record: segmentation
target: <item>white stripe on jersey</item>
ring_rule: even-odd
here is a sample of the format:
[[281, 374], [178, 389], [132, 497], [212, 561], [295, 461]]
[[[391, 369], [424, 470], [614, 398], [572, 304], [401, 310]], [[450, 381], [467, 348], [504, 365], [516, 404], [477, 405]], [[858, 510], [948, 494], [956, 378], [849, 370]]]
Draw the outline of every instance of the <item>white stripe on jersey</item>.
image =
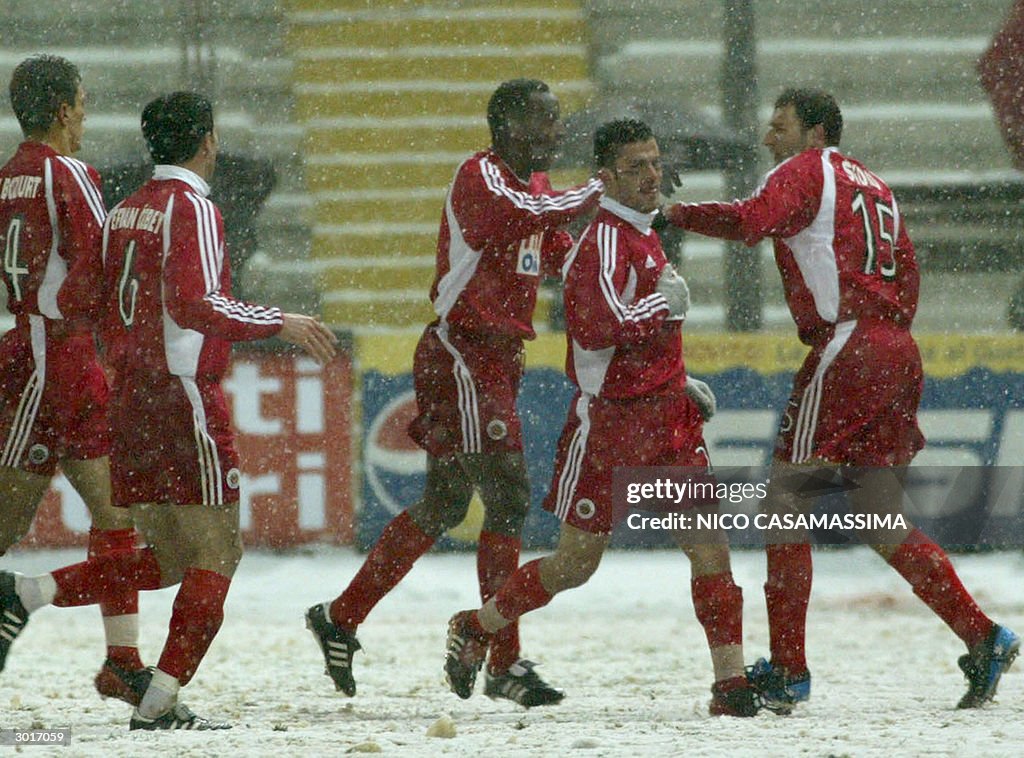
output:
[[193, 410], [193, 429], [196, 446], [201, 488], [203, 493], [203, 505], [219, 506], [224, 504], [221, 467], [216, 444], [207, 431], [207, 423], [204, 406], [195, 379], [188, 377], [179, 377]]
[[68, 156], [58, 156], [58, 160], [67, 167], [78, 185], [98, 225], [102, 225], [107, 215], [101, 193], [94, 183], [89, 175], [87, 165], [81, 161]]
[[564, 283], [567, 274], [578, 255], [583, 240], [587, 237], [590, 232], [592, 226], [591, 222], [584, 230], [566, 256], [561, 269], [561, 277]]
[[466, 243], [452, 205], [452, 193], [450, 188], [445, 201], [445, 212], [449, 229], [448, 270], [438, 283], [434, 307], [435, 313], [443, 320], [447, 318], [448, 314], [474, 275], [481, 259], [481, 252], [473, 249]]
[[51, 319], [63, 319], [57, 303], [57, 295], [67, 275], [67, 264], [59, 252], [61, 244], [60, 223], [57, 213], [53, 180], [53, 165], [48, 157], [44, 162], [44, 188], [51, 233], [51, 245], [48, 254], [43, 278], [36, 293], [36, 304], [40, 313]]
[[[194, 330], [181, 328], [169, 314], [164, 296], [161, 294], [162, 317], [165, 359], [170, 373], [181, 377], [194, 377], [197, 372], [200, 354], [204, 343], [204, 335]], [[162, 247], [162, 269], [166, 268], [166, 262], [172, 248], [171, 228], [176, 196], [171, 192], [164, 214], [164, 221]]]
[[480, 421], [478, 399], [473, 378], [461, 354], [448, 340], [447, 324], [443, 323], [434, 330], [441, 343], [453, 358], [453, 372], [457, 393], [457, 400], [463, 439], [463, 453], [477, 453], [482, 452]]
[[0, 457], [0, 465], [14, 468], [19, 467], [29, 435], [39, 408], [44, 382], [37, 369], [31, 375], [22, 392], [11, 427]]
[[252, 305], [229, 298], [219, 293], [212, 293], [204, 297], [214, 310], [236, 321], [253, 324], [266, 325], [274, 325], [282, 323], [282, 317], [279, 309], [256, 305]]
[[660, 293], [653, 293], [630, 305], [625, 304], [615, 288], [613, 278], [617, 260], [618, 229], [612, 225], [601, 223], [598, 227], [596, 238], [600, 263], [599, 284], [607, 305], [620, 323], [641, 321], [650, 319], [659, 311], [668, 311], [667, 300]]
[[185, 191], [186, 198], [193, 204], [196, 216], [197, 239], [200, 253], [200, 257], [207, 294], [217, 292], [220, 288], [220, 274], [222, 259], [222, 250], [217, 234], [215, 210], [212, 202], [191, 192]]
[[827, 322], [835, 323], [838, 316], [840, 295], [838, 266], [836, 260], [834, 245], [836, 204], [836, 189], [835, 172], [829, 157], [837, 148], [825, 148], [821, 155], [823, 182], [821, 200], [817, 214], [811, 224], [793, 236], [784, 240], [792, 252], [803, 279], [813, 298], [818, 315]]
[[583, 461], [585, 457], [590, 428], [589, 411], [589, 404], [591, 397], [584, 392], [577, 401], [575, 409], [580, 422], [570, 442], [565, 461], [558, 480], [555, 510], [555, 514], [560, 520], [565, 521], [569, 514], [576, 488], [578, 484]]
[[8, 436], [0, 457], [0, 465], [11, 467], [19, 466], [37, 415], [46, 379], [46, 329], [44, 317], [30, 313], [29, 319], [31, 347], [35, 369], [23, 389]]
[[600, 185], [599, 180], [593, 179], [583, 186], [567, 192], [559, 196], [535, 195], [509, 188], [498, 167], [484, 156], [479, 162], [481, 173], [487, 187], [493, 194], [505, 197], [517, 207], [536, 215], [540, 215], [547, 212], [574, 208], [584, 203]]
[[846, 321], [836, 325], [833, 336], [823, 351], [813, 377], [804, 391], [798, 411], [797, 419], [793, 434], [791, 463], [803, 463], [814, 457], [814, 438], [818, 421], [825, 374], [846, 344], [856, 327], [857, 321]]

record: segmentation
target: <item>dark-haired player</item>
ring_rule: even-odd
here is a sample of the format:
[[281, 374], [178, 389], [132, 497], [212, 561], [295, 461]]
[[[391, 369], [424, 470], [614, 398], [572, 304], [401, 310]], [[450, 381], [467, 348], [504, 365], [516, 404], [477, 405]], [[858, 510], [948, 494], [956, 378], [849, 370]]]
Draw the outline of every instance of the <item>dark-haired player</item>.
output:
[[[671, 466], [707, 469], [710, 464], [702, 434], [704, 418], [713, 415], [715, 398], [706, 384], [687, 377], [683, 359], [681, 325], [689, 306], [688, 288], [669, 263], [651, 224], [657, 213], [662, 175], [659, 147], [647, 123], [622, 119], [601, 125], [594, 137], [594, 158], [606, 190], [599, 212], [563, 265], [568, 346], [567, 372], [577, 388], [558, 447], [553, 480], [544, 505], [562, 521], [556, 552], [521, 566], [479, 610], [459, 612], [450, 620], [445, 668], [451, 690], [469, 698], [488, 640], [526, 613], [546, 605], [558, 593], [584, 584], [594, 573], [610, 540], [616, 516], [612, 501], [613, 470], [617, 467]], [[744, 675], [742, 648], [742, 592], [732, 579], [727, 537], [720, 531], [698, 540], [677, 537], [692, 566], [691, 594], [710, 649], [715, 678], [709, 710], [712, 715], [755, 716], [759, 704]]]
[[[14, 69], [9, 86], [10, 102], [25, 138], [0, 172], [0, 247], [5, 255], [2, 275], [7, 291], [7, 306], [16, 323], [0, 342], [0, 555], [25, 535], [58, 465], [90, 510], [89, 554], [93, 556], [133, 550], [137, 539], [129, 512], [111, 507], [107, 408], [110, 389], [97, 357], [94, 335], [101, 292], [101, 228], [106, 214], [96, 170], [72, 156], [82, 147], [86, 97], [77, 67], [63, 57], [41, 54], [24, 60]], [[101, 605], [108, 655], [94, 682], [99, 693], [137, 704], [148, 678], [138, 653], [138, 598], [136, 590], [126, 588], [110, 594]], [[4, 652], [21, 628], [16, 619], [0, 619], [0, 670]]]
[[[801, 339], [811, 350], [797, 374], [777, 438], [769, 491], [763, 507], [773, 513], [791, 512], [806, 505], [796, 494], [801, 473], [811, 470], [839, 471], [859, 485], [848, 493], [852, 508], [862, 513], [901, 514], [904, 470], [925, 442], [916, 420], [923, 383], [921, 356], [910, 331], [918, 300], [919, 274], [913, 246], [889, 185], [857, 160], [838, 151], [844, 121], [834, 97], [818, 90], [788, 89], [778, 97], [764, 141], [776, 163], [752, 197], [731, 203], [676, 204], [666, 211], [671, 223], [706, 235], [743, 241], [750, 246], [771, 237], [786, 299]], [[910, 525], [875, 537], [872, 547], [911, 584], [914, 592], [956, 633], [969, 651], [958, 661], [970, 685], [957, 706], [972, 709], [991, 699], [1001, 676], [1016, 656], [1021, 640], [1010, 630], [991, 622], [964, 587], [944, 551], [917, 528]], [[804, 649], [806, 613], [811, 587], [811, 551], [806, 533], [790, 531], [768, 534], [766, 597], [769, 615], [771, 660], [756, 661], [750, 676], [772, 709], [785, 712], [810, 696], [810, 680]]]
[[[529, 507], [529, 488], [516, 401], [523, 364], [523, 341], [535, 338], [532, 320], [540, 277], [556, 275], [572, 239], [558, 228], [595, 207], [601, 187], [597, 180], [564, 192], [553, 192], [542, 172], [548, 171], [564, 133], [558, 99], [541, 80], [517, 79], [502, 83], [491, 96], [487, 109], [492, 145], [460, 164], [445, 200], [437, 246], [436, 276], [430, 293], [437, 319], [426, 328], [414, 354], [413, 372], [419, 415], [411, 424], [409, 434], [427, 453], [426, 487], [420, 500], [390, 522], [349, 585], [334, 601], [309, 608], [306, 621], [321, 646], [329, 675], [344, 694], [355, 695], [351, 656], [360, 648], [354, 632], [372, 610], [446, 530], [458, 525], [466, 515], [474, 488], [478, 489], [486, 511], [478, 548], [478, 574], [481, 595], [486, 601], [518, 566], [521, 530]], [[526, 707], [558, 702], [563, 694], [539, 679], [531, 662], [519, 659], [518, 626], [512, 625], [491, 643], [485, 690], [490, 697], [510, 699]]]
[[238, 509], [240, 476], [226, 400], [219, 382], [228, 365], [231, 342], [275, 336], [301, 346], [322, 364], [335, 356], [334, 335], [316, 319], [233, 299], [220, 211], [207, 197], [219, 146], [210, 101], [196, 93], [178, 92], [152, 100], [142, 113], [142, 131], [155, 166], [152, 180], [111, 210], [103, 229], [104, 316], [103, 333], [115, 378], [111, 407], [113, 504], [130, 510], [149, 546], [113, 556], [100, 556], [35, 578], [0, 572], [0, 611], [25, 623], [29, 613], [46, 604], [70, 606], [99, 602], [117, 585], [145, 591], [180, 584], [173, 607], [166, 643], [148, 686], [131, 719], [130, 729], [214, 729], [228, 726], [198, 717], [178, 700], [178, 690], [191, 680], [222, 622], [224, 600], [242, 553]]

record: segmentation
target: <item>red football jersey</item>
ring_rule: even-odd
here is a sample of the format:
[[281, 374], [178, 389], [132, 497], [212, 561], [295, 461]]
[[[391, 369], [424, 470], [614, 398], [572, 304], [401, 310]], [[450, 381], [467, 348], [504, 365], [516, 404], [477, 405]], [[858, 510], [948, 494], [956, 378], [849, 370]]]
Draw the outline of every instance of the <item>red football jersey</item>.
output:
[[544, 259], [565, 254], [565, 234], [551, 239], [550, 233], [594, 206], [604, 185], [596, 179], [566, 192], [555, 192], [538, 176], [532, 185], [518, 178], [497, 154], [490, 150], [477, 153], [460, 165], [446, 198], [438, 239], [436, 273], [430, 296], [439, 319], [468, 332], [505, 335], [529, 339], [535, 337], [532, 320], [541, 273], [553, 269]]
[[0, 171], [0, 244], [4, 251], [3, 279], [7, 289], [7, 309], [16, 317], [19, 328], [27, 328], [25, 317], [31, 314], [70, 321], [94, 320], [100, 300], [100, 241], [105, 209], [100, 190], [100, 178], [95, 169], [72, 157], [60, 155], [52, 148], [39, 142], [27, 141], [21, 144], [14, 155]]
[[759, 189], [748, 199], [731, 203], [677, 204], [668, 211], [669, 219], [678, 226], [711, 236], [740, 240], [751, 246], [772, 236], [776, 262], [782, 277], [786, 300], [803, 342], [814, 345], [831, 336], [835, 323], [854, 320], [877, 320], [909, 329], [918, 306], [919, 272], [914, 251], [891, 189], [858, 161], [831, 148], [807, 150], [783, 162], [768, 173]]
[[103, 253], [105, 304], [104, 324], [113, 366], [117, 372], [168, 374], [217, 380], [223, 375], [230, 358], [230, 342], [270, 337], [280, 331], [283, 323], [280, 309], [246, 303], [232, 298], [228, 255], [224, 249], [222, 217], [216, 205], [206, 198], [210, 188], [199, 176], [181, 167], [157, 165], [152, 180], [112, 209], [104, 226]]
[[584, 393], [613, 399], [630, 398], [670, 391], [685, 384], [685, 372], [682, 353], [681, 320], [669, 318], [669, 307], [665, 297], [655, 291], [658, 279], [667, 262], [658, 235], [649, 227], [654, 214], [641, 214], [607, 197], [600, 201], [601, 209], [594, 221], [584, 232], [577, 247], [567, 258], [564, 271], [564, 293], [568, 346], [566, 369], [569, 376]]

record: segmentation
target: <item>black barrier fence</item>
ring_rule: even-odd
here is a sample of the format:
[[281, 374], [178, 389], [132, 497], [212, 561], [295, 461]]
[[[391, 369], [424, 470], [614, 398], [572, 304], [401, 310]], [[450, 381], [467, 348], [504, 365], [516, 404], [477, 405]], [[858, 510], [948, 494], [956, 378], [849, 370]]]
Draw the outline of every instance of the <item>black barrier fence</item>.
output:
[[710, 475], [706, 469], [674, 467], [624, 467], [615, 469], [612, 494], [616, 544], [622, 546], [683, 541], [695, 544], [718, 541], [724, 532], [733, 546], [742, 547], [806, 539], [818, 545], [899, 544], [914, 526], [920, 528], [936, 541], [953, 550], [967, 551], [1024, 547], [1024, 467], [994, 466], [915, 466], [905, 469], [853, 467], [831, 468], [808, 466], [773, 477], [767, 467], [719, 468]]

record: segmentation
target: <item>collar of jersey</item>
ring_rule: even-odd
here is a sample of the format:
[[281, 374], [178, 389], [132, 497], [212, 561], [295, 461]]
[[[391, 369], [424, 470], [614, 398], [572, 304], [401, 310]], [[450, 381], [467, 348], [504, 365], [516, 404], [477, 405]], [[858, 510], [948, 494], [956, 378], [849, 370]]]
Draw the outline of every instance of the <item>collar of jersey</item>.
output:
[[197, 174], [190, 170], [176, 165], [157, 164], [154, 168], [153, 180], [176, 180], [183, 181], [194, 189], [200, 196], [205, 197], [209, 195], [210, 189], [209, 184]]
[[659, 211], [656, 210], [650, 213], [644, 213], [633, 209], [605, 195], [601, 199], [599, 205], [603, 208], [627, 221], [645, 235], [649, 233], [653, 221]]

